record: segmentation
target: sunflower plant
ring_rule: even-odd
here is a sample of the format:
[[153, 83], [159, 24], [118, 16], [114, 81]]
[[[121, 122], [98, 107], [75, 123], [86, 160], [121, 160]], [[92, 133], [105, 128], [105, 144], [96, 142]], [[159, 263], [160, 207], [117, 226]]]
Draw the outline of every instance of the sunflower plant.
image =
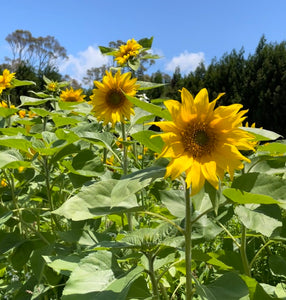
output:
[[153, 41], [153, 37], [149, 38], [143, 38], [137, 41], [133, 38], [124, 43], [117, 48], [101, 46], [99, 48], [102, 54], [106, 55], [113, 56], [116, 63], [120, 67], [128, 66], [131, 70], [136, 71], [140, 67], [141, 61], [161, 58], [157, 55], [153, 54], [148, 51], [151, 49]]
[[[31, 92], [31, 96], [20, 95], [20, 105], [9, 98], [9, 90], [25, 83], [16, 82], [17, 75], [6, 71], [2, 82], [11, 82], [2, 89], [3, 101], [0, 108], [0, 183], [0, 299], [84, 299], [251, 299], [285, 299], [285, 234], [286, 182], [285, 171], [286, 153], [285, 140], [277, 133], [246, 124], [247, 111], [239, 104], [223, 105], [223, 93], [210, 102], [207, 89], [203, 89], [195, 96], [185, 88], [180, 89], [181, 101], [166, 99], [163, 104], [141, 95], [143, 91], [157, 86], [140, 82], [134, 75], [134, 60], [142, 60], [143, 50], [151, 48], [152, 38], [138, 41], [132, 40], [120, 49], [100, 48], [104, 52], [126, 61], [118, 68], [108, 70], [102, 79], [94, 82], [94, 88], [90, 97], [82, 89], [72, 89], [68, 82], [57, 82], [44, 77], [46, 85], [43, 91]], [[125, 66], [132, 68], [126, 72]]]

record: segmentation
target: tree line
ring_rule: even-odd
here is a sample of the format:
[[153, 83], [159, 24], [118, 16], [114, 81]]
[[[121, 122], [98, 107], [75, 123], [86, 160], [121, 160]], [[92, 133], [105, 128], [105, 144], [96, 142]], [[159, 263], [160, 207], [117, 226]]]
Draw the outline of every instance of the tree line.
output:
[[[152, 74], [148, 74], [148, 67], [155, 62], [152, 61], [144, 65], [134, 74], [140, 80], [158, 83], [165, 83], [165, 86], [146, 91], [146, 95], [151, 99], [175, 99], [180, 101], [180, 95], [179, 90], [183, 87], [187, 88], [194, 96], [204, 87], [208, 90], [210, 99], [215, 99], [218, 94], [222, 92], [227, 93], [219, 100], [219, 105], [228, 105], [232, 103], [241, 103], [245, 109], [249, 109], [247, 122], [251, 124], [255, 122], [257, 127], [263, 127], [285, 136], [286, 132], [286, 40], [279, 43], [269, 43], [263, 34], [254, 53], [246, 57], [243, 47], [238, 51], [234, 49], [229, 53], [225, 53], [220, 59], [214, 58], [208, 66], [202, 63], [192, 72], [186, 75], [182, 75], [178, 66], [172, 76], [159, 70]], [[37, 82], [35, 89], [41, 90], [44, 86], [43, 75], [54, 81], [69, 80], [74, 88], [83, 88], [86, 94], [91, 94], [92, 88], [84, 88], [79, 83], [68, 76], [59, 73], [57, 59], [67, 59], [66, 49], [52, 36], [34, 38], [29, 31], [17, 30], [7, 36], [6, 40], [11, 47], [12, 57], [6, 58], [4, 63], [0, 65], [0, 72], [6, 68], [17, 73], [17, 79], [30, 80]], [[90, 84], [95, 80], [101, 80], [104, 73], [110, 66], [105, 65], [101, 67], [88, 69], [82, 84]], [[23, 95], [27, 94], [29, 88], [23, 87], [12, 92]], [[119, 40], [109, 44], [115, 47], [120, 46], [123, 42]]]

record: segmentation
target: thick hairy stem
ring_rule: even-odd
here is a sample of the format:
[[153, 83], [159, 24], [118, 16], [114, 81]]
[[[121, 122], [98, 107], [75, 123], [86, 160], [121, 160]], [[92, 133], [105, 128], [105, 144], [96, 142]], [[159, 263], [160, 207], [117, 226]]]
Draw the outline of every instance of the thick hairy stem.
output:
[[243, 265], [244, 271], [244, 272], [247, 276], [251, 277], [251, 273], [247, 256], [246, 251], [246, 227], [242, 224], [241, 242], [240, 252]]
[[185, 214], [185, 254], [186, 276], [186, 300], [192, 300], [192, 273], [191, 269], [192, 255], [192, 236], [191, 238], [192, 230], [192, 224], [191, 219], [192, 211], [192, 207], [190, 195], [190, 189], [186, 187], [185, 192], [186, 211]]

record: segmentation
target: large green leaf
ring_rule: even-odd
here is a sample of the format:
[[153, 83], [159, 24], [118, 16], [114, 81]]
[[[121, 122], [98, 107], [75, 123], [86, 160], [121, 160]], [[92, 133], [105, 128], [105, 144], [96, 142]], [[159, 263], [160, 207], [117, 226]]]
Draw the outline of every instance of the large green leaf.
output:
[[54, 122], [57, 128], [58, 127], [68, 125], [74, 125], [80, 122], [81, 121], [74, 118], [61, 115], [54, 115], [52, 118], [52, 119]]
[[4, 151], [0, 152], [0, 168], [18, 168], [21, 166], [25, 167], [29, 167], [30, 166], [30, 162], [26, 161], [23, 161], [23, 159], [21, 155], [15, 150], [6, 150], [8, 151]]
[[163, 178], [165, 173], [165, 167], [159, 166], [153, 166], [143, 170], [137, 171], [131, 174], [124, 177], [120, 180], [118, 182], [114, 187], [111, 193], [112, 204], [115, 205], [123, 201], [127, 201], [128, 198], [134, 196], [136, 192], [151, 184], [154, 180], [159, 178]]
[[128, 272], [124, 273], [120, 270], [110, 252], [106, 251], [100, 251], [90, 254], [81, 260], [77, 267], [73, 271], [67, 283], [63, 292], [62, 300], [104, 300], [108, 299], [117, 300], [125, 299], [133, 282], [143, 273], [143, 267], [138, 267]]
[[228, 188], [223, 191], [224, 196], [225, 196], [234, 202], [241, 204], [279, 204], [279, 201], [276, 200], [269, 196], [261, 194], [255, 194], [232, 188]]
[[111, 194], [114, 188], [118, 184], [118, 180], [111, 179], [105, 181], [97, 182], [88, 186], [83, 187], [80, 192], [76, 195], [67, 200], [63, 205], [52, 213], [58, 214], [64, 216], [69, 219], [76, 221], [90, 219], [104, 215], [125, 212], [133, 208], [138, 207], [136, 198], [134, 194], [131, 194], [115, 201], [112, 200]]
[[[279, 205], [285, 209], [286, 203], [286, 180], [278, 176], [266, 174], [256, 172], [254, 173], [250, 173], [244, 174], [238, 177], [233, 181], [232, 188], [235, 189], [239, 189], [246, 192], [259, 195], [263, 195], [268, 196], [275, 200], [277, 200]], [[261, 197], [261, 201], [269, 201], [269, 204], [274, 202], [269, 198], [265, 197]], [[247, 199], [252, 197], [252, 196], [245, 194]], [[233, 194], [233, 190], [225, 193]], [[257, 196], [253, 196], [254, 200]], [[258, 201], [258, 195], [256, 200]]]
[[245, 297], [249, 294], [247, 286], [243, 280], [236, 273], [232, 272], [228, 272], [223, 275], [207, 286], [203, 285], [204, 289], [207, 289], [207, 294], [211, 294], [211, 299], [207, 296], [202, 299], [205, 299], [221, 300], [223, 299], [232, 300], [247, 299], [243, 297]]
[[150, 130], [146, 130], [142, 131], [135, 133], [132, 134], [132, 137], [143, 145], [155, 152], [157, 153], [161, 153], [164, 143], [160, 136], [156, 135], [157, 133]]
[[251, 133], [254, 135], [256, 140], [259, 141], [264, 141], [275, 140], [281, 137], [282, 136], [274, 132], [267, 130], [258, 128], [246, 127], [242, 127], [240, 128]]
[[286, 262], [285, 258], [279, 255], [273, 255], [269, 257], [269, 265], [271, 270], [274, 275], [283, 277], [285, 280], [286, 276]]
[[166, 109], [164, 109], [159, 106], [140, 100], [135, 97], [133, 97], [126, 95], [127, 98], [130, 102], [146, 111], [153, 114], [166, 120], [170, 120], [172, 119], [170, 114], [168, 110]]
[[164, 190], [159, 192], [160, 198], [162, 202], [167, 208], [170, 212], [173, 215], [180, 218], [184, 218], [185, 216], [185, 198], [184, 191], [180, 190]]
[[0, 107], [0, 116], [4, 118], [6, 118], [10, 116], [16, 114], [14, 113], [18, 112], [18, 109], [14, 108], [2, 107]]
[[36, 83], [32, 81], [23, 80], [19, 80], [15, 78], [13, 78], [11, 84], [12, 82], [13, 87], [23, 86], [32, 85], [36, 85]]
[[279, 227], [282, 227], [282, 222], [276, 219], [258, 211], [252, 210], [242, 205], [240, 205], [235, 208], [235, 212], [241, 221], [247, 228], [262, 234], [268, 237], [270, 237], [274, 230]]
[[279, 300], [276, 298], [274, 298], [267, 294], [260, 284], [253, 278], [249, 277], [245, 275], [241, 275], [239, 276], [243, 279], [247, 286], [249, 291], [249, 296], [250, 300], [272, 300], [276, 299]]
[[70, 254], [72, 255], [53, 257], [55, 256], [43, 256], [44, 259], [49, 267], [50, 267], [58, 273], [60, 273], [64, 275], [69, 276], [72, 272], [78, 265], [80, 261], [81, 257], [75, 254]]
[[80, 151], [73, 159], [72, 161], [64, 161], [62, 162], [64, 166], [68, 168], [69, 171], [75, 174], [92, 177], [101, 175], [104, 171], [104, 167], [99, 156], [97, 155], [92, 151], [88, 149], [83, 149], [85, 150]]
[[36, 98], [25, 96], [20, 96], [21, 104], [20, 106], [24, 106], [28, 105], [35, 106], [43, 104], [51, 100], [56, 100], [53, 98]]
[[137, 81], [136, 83], [140, 85], [140, 88], [137, 90], [147, 90], [159, 87], [165, 86], [167, 84], [160, 83], [156, 83], [141, 81]]
[[32, 144], [25, 136], [17, 135], [18, 136], [9, 137], [11, 136], [6, 136], [0, 137], [0, 145], [12, 148], [21, 150], [25, 152], [29, 152], [30, 147], [31, 149]]
[[284, 155], [286, 152], [286, 144], [281, 142], [272, 142], [274, 143], [270, 143], [264, 144], [258, 147], [257, 151], [264, 152], [271, 155]]

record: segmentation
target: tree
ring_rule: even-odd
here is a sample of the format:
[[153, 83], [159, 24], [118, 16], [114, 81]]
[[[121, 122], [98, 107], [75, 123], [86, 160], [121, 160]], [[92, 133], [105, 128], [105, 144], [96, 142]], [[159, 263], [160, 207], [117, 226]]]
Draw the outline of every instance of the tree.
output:
[[42, 70], [48, 67], [55, 67], [57, 59], [67, 59], [66, 49], [60, 45], [60, 44], [54, 37], [49, 35], [45, 37], [34, 38], [30, 32], [26, 30], [17, 30], [7, 36], [6, 39], [11, 49], [12, 53], [12, 58], [5, 58], [10, 63], [12, 71], [16, 69], [18, 65], [23, 63], [30, 65], [36, 69], [36, 71]]
[[103, 65], [100, 67], [94, 67], [86, 71], [86, 75], [87, 76], [83, 77], [83, 83], [91, 87], [93, 86], [93, 82], [96, 81], [101, 81], [104, 75], [105, 75], [105, 71], [109, 69], [108, 68], [107, 65]]

